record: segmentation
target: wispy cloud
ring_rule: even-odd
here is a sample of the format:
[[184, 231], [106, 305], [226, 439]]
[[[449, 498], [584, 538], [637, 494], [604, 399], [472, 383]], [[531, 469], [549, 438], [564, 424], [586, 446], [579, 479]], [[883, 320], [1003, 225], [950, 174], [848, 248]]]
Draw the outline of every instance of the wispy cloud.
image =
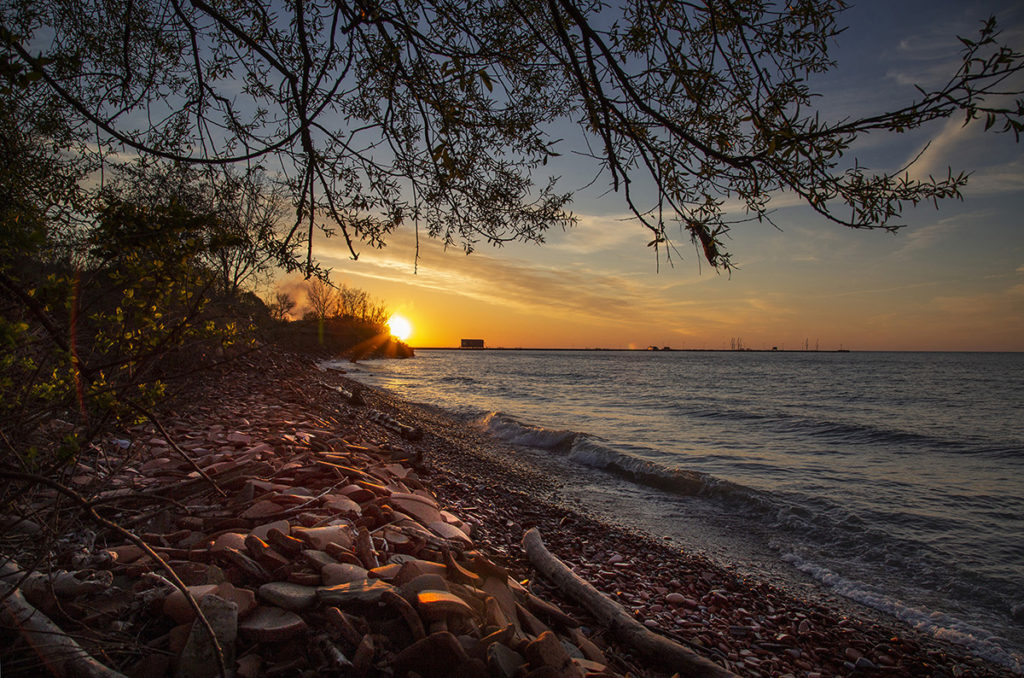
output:
[[970, 177], [968, 184], [964, 191], [965, 195], [970, 196], [992, 195], [1007, 193], [1019, 193], [1024, 185], [1024, 162], [1011, 162], [979, 170]]
[[[414, 280], [411, 276], [411, 262], [401, 255], [402, 247], [365, 253], [359, 259], [358, 272], [363, 277], [407, 284], [413, 282], [418, 286], [547, 316], [562, 317], [568, 314], [596, 321], [624, 318], [634, 314], [655, 313], [659, 304], [644, 286], [626, 275], [588, 271], [581, 268], [559, 268], [503, 257], [495, 257], [479, 251], [469, 256], [444, 250], [439, 242], [421, 240], [421, 260]], [[332, 248], [322, 249], [322, 256], [329, 261], [342, 254]]]
[[[926, 180], [929, 176], [942, 180], [952, 167], [954, 174], [966, 167], [971, 170], [967, 185], [962, 191], [966, 196], [991, 195], [1014, 192], [1019, 192], [1024, 184], [1024, 163], [1015, 159], [1002, 162], [999, 156], [1006, 148], [994, 131], [986, 132], [980, 119], [964, 126], [962, 115], [947, 119], [942, 129], [925, 148], [917, 150], [920, 155], [908, 171], [912, 179]], [[1012, 138], [1002, 135], [1009, 146], [1013, 147]], [[912, 156], [906, 159], [907, 164], [913, 160]]]
[[605, 215], [577, 214], [578, 224], [562, 233], [557, 232], [550, 234], [546, 248], [576, 255], [588, 255], [603, 252], [619, 251], [624, 246], [635, 246], [644, 236], [646, 229], [630, 214], [615, 214]]
[[[421, 241], [421, 258], [416, 276], [412, 276], [407, 237], [398, 237], [396, 248], [362, 253], [357, 264], [344, 266], [363, 279], [414, 285], [421, 291], [427, 289], [486, 303], [490, 306], [555, 321], [592, 324], [624, 332], [635, 331], [642, 335], [656, 330], [682, 336], [728, 334], [794, 315], [795, 311], [777, 295], [744, 293], [737, 287], [733, 298], [729, 289], [711, 284], [722, 279], [713, 275], [700, 276], [691, 270], [655, 275], [650, 270], [630, 270], [629, 266], [603, 268], [599, 266], [568, 264], [562, 267], [481, 251], [468, 256], [455, 252], [445, 252], [437, 241]], [[320, 249], [321, 257], [328, 263], [345, 259], [345, 251], [333, 243]]]
[[926, 226], [915, 228], [907, 228], [902, 231], [902, 245], [895, 255], [901, 257], [907, 257], [934, 246], [939, 243], [958, 230], [963, 222], [963, 218], [949, 218]]
[[977, 123], [964, 126], [962, 116], [956, 116], [947, 120], [939, 134], [932, 138], [925, 148], [919, 150], [911, 157], [907, 159], [906, 164], [913, 163], [909, 169], [909, 173], [912, 178], [924, 180], [930, 176], [940, 178], [946, 175], [949, 167], [954, 164], [953, 155], [957, 148], [968, 141], [974, 141], [980, 136], [982, 128]]
[[[1007, 290], [1007, 296], [1024, 298], [1024, 280], [1021, 280]], [[1024, 264], [1016, 268], [1016, 273], [1021, 276], [1024, 276]]]

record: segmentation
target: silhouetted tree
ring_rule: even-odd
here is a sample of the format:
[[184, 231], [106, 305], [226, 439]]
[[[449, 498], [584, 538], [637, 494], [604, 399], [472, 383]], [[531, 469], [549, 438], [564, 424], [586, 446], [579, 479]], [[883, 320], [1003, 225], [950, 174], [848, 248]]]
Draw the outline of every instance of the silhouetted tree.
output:
[[308, 315], [314, 319], [323, 320], [337, 315], [338, 305], [338, 290], [329, 283], [319, 278], [313, 278], [308, 281], [306, 287], [309, 308]]
[[210, 173], [189, 165], [140, 159], [135, 162], [113, 166], [108, 172], [116, 177], [104, 186], [102, 193], [146, 204], [161, 204], [172, 200], [195, 213], [202, 213], [208, 216], [205, 226], [197, 224], [196, 237], [206, 238], [206, 246], [197, 253], [197, 262], [214, 274], [217, 292], [230, 297], [251, 289], [258, 284], [267, 282], [278, 262], [286, 248], [281, 230], [284, 214], [281, 188], [268, 180], [263, 172], [254, 169], [242, 174], [229, 169], [218, 173]]
[[297, 302], [286, 292], [279, 291], [275, 293], [274, 301], [269, 305], [269, 309], [272, 319], [279, 321], [285, 321], [289, 319], [291, 312], [295, 309]]
[[[660, 249], [676, 223], [715, 267], [731, 265], [721, 240], [729, 228], [722, 201], [736, 197], [758, 219], [765, 219], [773, 192], [792, 191], [827, 219], [853, 227], [894, 229], [903, 205], [957, 196], [966, 179], [963, 173], [919, 181], [900, 171], [871, 173], [846, 156], [854, 141], [867, 131], [903, 132], [957, 113], [1018, 137], [1024, 126], [1024, 108], [1011, 78], [1023, 68], [1023, 53], [999, 43], [995, 20], [985, 21], [977, 37], [962, 39], [961, 63], [944, 84], [893, 110], [862, 118], [830, 121], [819, 118], [807, 80], [834, 67], [828, 44], [839, 31], [843, 0], [671, 2], [632, 0], [613, 6], [596, 0], [488, 0], [464, 3], [435, 0], [284, 0], [278, 3], [211, 0], [52, 0], [4, 4], [0, 10], [0, 72], [28, 97], [60, 101], [79, 153], [121, 150], [208, 167], [259, 163], [280, 174], [297, 211], [285, 242], [304, 241], [306, 272], [313, 272], [312, 243], [315, 230], [342, 234], [355, 257], [358, 242], [380, 247], [397, 226], [410, 221], [450, 245], [542, 239], [546, 228], [573, 223], [567, 196], [551, 180], [534, 185], [533, 177], [556, 151], [552, 122], [568, 120], [579, 125], [589, 140], [587, 152]], [[654, 187], [650, 205], [638, 198], [637, 185]]]

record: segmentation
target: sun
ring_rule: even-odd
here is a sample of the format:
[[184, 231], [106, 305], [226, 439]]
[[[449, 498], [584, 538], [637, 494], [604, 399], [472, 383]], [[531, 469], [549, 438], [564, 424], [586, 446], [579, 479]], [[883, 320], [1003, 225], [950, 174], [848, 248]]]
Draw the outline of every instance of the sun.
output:
[[405, 317], [396, 314], [391, 316], [388, 322], [389, 329], [392, 336], [404, 342], [412, 334], [412, 325]]

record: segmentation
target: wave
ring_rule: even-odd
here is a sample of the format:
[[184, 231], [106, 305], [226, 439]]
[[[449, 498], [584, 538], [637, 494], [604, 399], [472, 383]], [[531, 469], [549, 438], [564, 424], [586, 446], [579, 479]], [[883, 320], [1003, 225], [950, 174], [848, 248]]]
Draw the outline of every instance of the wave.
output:
[[[513, 444], [548, 450], [563, 455], [572, 463], [606, 471], [636, 483], [679, 496], [705, 498], [725, 505], [728, 515], [745, 516], [782, 539], [771, 539], [782, 553], [787, 552], [793, 540], [813, 544], [812, 548], [858, 563], [885, 576], [912, 580], [927, 591], [948, 591], [957, 600], [974, 600], [992, 611], [1001, 607], [998, 592], [1006, 589], [1004, 585], [978, 576], [933, 552], [933, 548], [910, 535], [895, 533], [870, 515], [858, 515], [827, 497], [764, 491], [704, 472], [670, 467], [635, 455], [593, 435], [564, 429], [550, 429], [521, 422], [505, 413], [491, 412], [475, 416], [475, 423], [497, 438]], [[893, 614], [927, 631], [925, 623], [930, 618], [935, 636], [954, 641], [961, 633], [960, 643], [985, 649], [984, 641], [993, 645], [985, 651], [995, 656], [1002, 651], [1002, 663], [1010, 662], [1009, 655], [980, 631], [954, 619], [936, 621], [932, 613], [921, 613], [919, 620], [914, 607], [896, 608], [900, 604], [816, 565], [793, 562], [796, 567], [815, 576], [854, 600]], [[895, 527], [906, 526], [897, 520]], [[792, 562], [797, 556], [786, 556]]]
[[801, 571], [845, 597], [898, 618], [917, 630], [937, 638], [967, 647], [975, 654], [1005, 667], [1018, 674], [1024, 675], [1024, 655], [1005, 648], [1006, 639], [942, 612], [926, 610], [908, 605], [865, 584], [848, 579], [825, 567], [806, 560], [795, 554], [787, 553], [781, 558]]
[[702, 472], [671, 468], [626, 453], [589, 434], [561, 429], [552, 429], [523, 423], [508, 415], [498, 412], [490, 412], [476, 419], [475, 424], [495, 437], [509, 443], [564, 453], [571, 462], [607, 471], [644, 485], [686, 496], [717, 497], [763, 508], [770, 501], [762, 492]]
[[945, 450], [958, 453], [983, 454], [999, 457], [1015, 457], [1024, 455], [1024, 448], [1001, 445], [993, 446], [989, 440], [952, 440], [931, 434], [881, 426], [876, 424], [815, 418], [804, 415], [778, 411], [772, 412], [758, 412], [737, 408], [680, 407], [681, 414], [700, 419], [750, 423], [774, 432], [796, 434], [849, 444], [888, 445], [903, 447], [917, 447], [932, 452]]
[[511, 417], [499, 412], [489, 412], [476, 420], [475, 424], [497, 438], [512, 444], [552, 450], [567, 450], [577, 436], [583, 435], [572, 431], [546, 428], [522, 423]]
[[455, 376], [443, 376], [437, 379], [437, 382], [443, 384], [453, 384], [470, 386], [481, 383], [473, 377], [453, 375]]

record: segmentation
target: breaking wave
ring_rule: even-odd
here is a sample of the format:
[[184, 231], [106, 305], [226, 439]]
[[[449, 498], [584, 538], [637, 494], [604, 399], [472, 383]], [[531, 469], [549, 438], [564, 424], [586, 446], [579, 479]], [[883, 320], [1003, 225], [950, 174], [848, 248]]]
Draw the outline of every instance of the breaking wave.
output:
[[521, 422], [510, 416], [499, 412], [490, 412], [474, 420], [475, 424], [497, 438], [514, 445], [520, 445], [563, 453], [571, 462], [607, 471], [644, 485], [686, 496], [718, 497], [763, 507], [768, 499], [761, 492], [705, 473], [690, 470], [670, 468], [649, 460], [645, 460], [616, 449], [597, 437], [584, 433], [560, 429], [550, 429]]
[[946, 613], [913, 607], [866, 584], [848, 579], [825, 567], [806, 560], [789, 552], [782, 559], [844, 597], [889, 614], [903, 621], [920, 632], [970, 648], [977, 655], [1008, 668], [1017, 674], [1024, 674], [1024, 655], [1005, 649], [1006, 640], [985, 630], [967, 623]]
[[[616, 448], [610, 442], [586, 433], [526, 424], [502, 412], [471, 415], [473, 423], [493, 436], [510, 444], [550, 451], [566, 457], [570, 462], [609, 472], [633, 482], [680, 496], [706, 498], [728, 505], [731, 513], [741, 513], [771, 528], [813, 540], [833, 554], [882, 565], [894, 573], [915, 571], [918, 583], [934, 588], [951, 587], [962, 597], [990, 598], [995, 585], [977, 586], [982, 583], [952, 563], [934, 563], [912, 539], [898, 537], [824, 498], [762, 491], [711, 474], [687, 469], [672, 468]], [[782, 559], [845, 597], [901, 619], [918, 630], [934, 637], [966, 646], [975, 653], [1019, 673], [1024, 673], [1024, 656], [1006, 648], [1006, 640], [947, 614], [911, 606], [864, 583], [846, 578], [827, 568], [786, 552], [785, 540], [775, 546], [781, 549]]]

